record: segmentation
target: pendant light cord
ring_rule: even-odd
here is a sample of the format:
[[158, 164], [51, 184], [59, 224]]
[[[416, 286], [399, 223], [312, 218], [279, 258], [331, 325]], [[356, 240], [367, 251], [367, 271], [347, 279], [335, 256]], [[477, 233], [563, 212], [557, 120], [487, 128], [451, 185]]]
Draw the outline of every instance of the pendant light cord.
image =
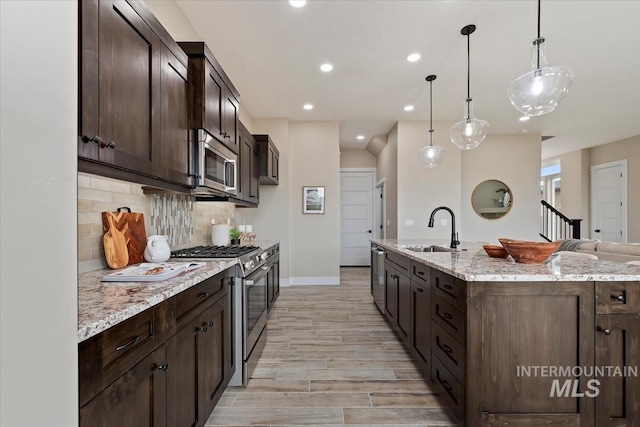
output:
[[467, 87], [468, 91], [467, 96], [468, 101], [470, 98], [470, 36], [471, 35], [467, 34], [468, 47], [467, 54], [468, 63], [467, 72], [468, 70]]
[[432, 81], [429, 81], [430, 87], [430, 131], [429, 129], [430, 137], [430, 141], [429, 143], [431, 147], [433, 144], [433, 140], [432, 135], [433, 131], [432, 124]]
[[538, 10], [537, 31], [537, 38], [536, 43], [537, 59], [536, 68], [540, 70], [540, 44], [542, 43], [541, 38], [541, 0], [538, 0]]

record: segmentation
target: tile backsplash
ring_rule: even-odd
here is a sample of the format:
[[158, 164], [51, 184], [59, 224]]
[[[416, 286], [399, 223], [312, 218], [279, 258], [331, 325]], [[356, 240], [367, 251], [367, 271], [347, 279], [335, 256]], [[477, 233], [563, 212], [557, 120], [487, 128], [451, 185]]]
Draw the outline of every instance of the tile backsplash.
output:
[[132, 212], [142, 212], [145, 218], [145, 229], [147, 236], [158, 234], [168, 235], [171, 248], [178, 249], [196, 245], [211, 244], [210, 229], [211, 219], [221, 222], [235, 223], [235, 204], [220, 202], [196, 202], [193, 196], [181, 194], [144, 195], [142, 185], [84, 173], [78, 173], [78, 271], [83, 272], [107, 268], [102, 241], [103, 232], [101, 212], [106, 211], [115, 211], [120, 207], [129, 207]]

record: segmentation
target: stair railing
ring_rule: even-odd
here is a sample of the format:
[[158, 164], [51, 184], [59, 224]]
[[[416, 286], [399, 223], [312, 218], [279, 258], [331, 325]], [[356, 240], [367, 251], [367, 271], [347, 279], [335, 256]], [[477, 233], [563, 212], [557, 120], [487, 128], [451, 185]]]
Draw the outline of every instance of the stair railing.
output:
[[580, 239], [581, 232], [580, 227], [582, 219], [570, 219], [544, 200], [541, 200], [541, 229], [540, 236], [549, 242], [561, 239]]

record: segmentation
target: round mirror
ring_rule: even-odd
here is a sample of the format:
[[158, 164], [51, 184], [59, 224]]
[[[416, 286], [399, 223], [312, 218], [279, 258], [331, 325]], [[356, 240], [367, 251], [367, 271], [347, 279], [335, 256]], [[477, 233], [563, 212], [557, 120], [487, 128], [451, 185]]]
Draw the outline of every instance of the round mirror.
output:
[[486, 180], [477, 185], [474, 190], [472, 196], [472, 205], [475, 212], [480, 216], [486, 219], [497, 219], [507, 214], [511, 209], [513, 202], [513, 196], [510, 188], [504, 182], [497, 180]]

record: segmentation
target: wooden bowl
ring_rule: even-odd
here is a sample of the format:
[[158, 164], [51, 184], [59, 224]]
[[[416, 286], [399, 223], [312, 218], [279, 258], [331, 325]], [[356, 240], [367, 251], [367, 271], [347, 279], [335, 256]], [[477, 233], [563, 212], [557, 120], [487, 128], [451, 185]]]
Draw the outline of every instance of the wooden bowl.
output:
[[508, 254], [506, 250], [503, 246], [494, 245], [490, 244], [484, 244], [483, 247], [485, 251], [489, 256], [489, 257], [500, 258], [505, 258], [509, 255]]
[[500, 243], [513, 258], [516, 262], [530, 264], [539, 264], [545, 262], [554, 251], [561, 245], [562, 241], [558, 240], [553, 242], [540, 242], [516, 240], [504, 238], [499, 238]]

